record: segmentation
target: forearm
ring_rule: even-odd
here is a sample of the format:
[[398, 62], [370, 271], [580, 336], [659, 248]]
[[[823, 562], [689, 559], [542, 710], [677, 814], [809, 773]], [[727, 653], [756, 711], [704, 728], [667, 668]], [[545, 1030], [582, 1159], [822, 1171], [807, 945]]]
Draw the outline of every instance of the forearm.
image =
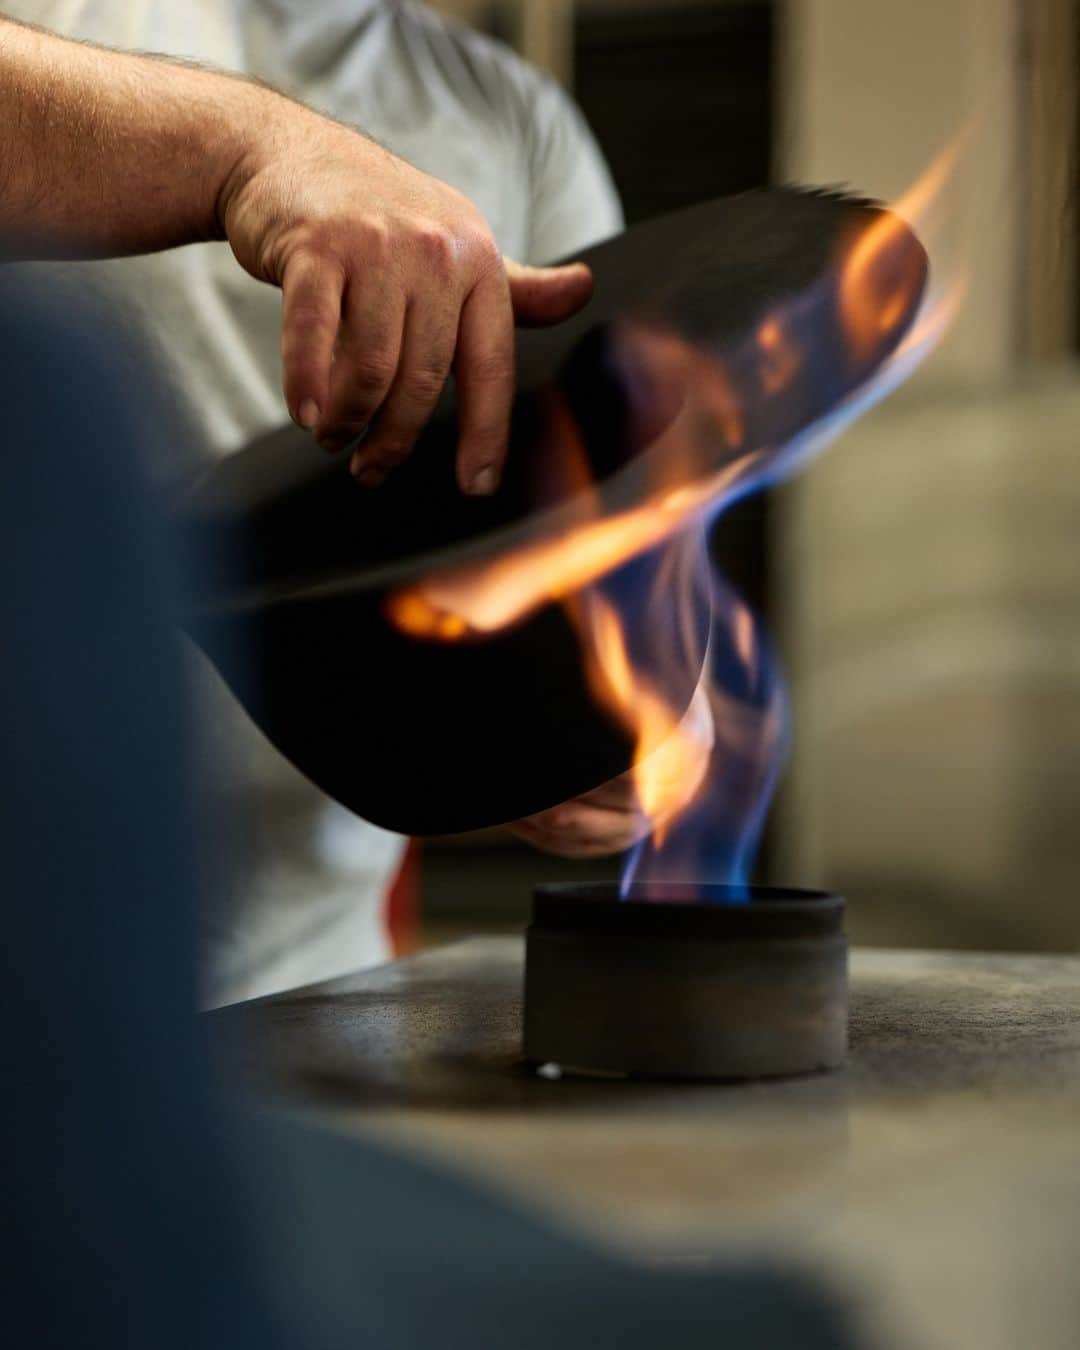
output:
[[537, 270], [503, 262], [490, 227], [472, 203], [363, 136], [255, 82], [159, 58], [122, 53], [65, 40], [0, 17], [0, 258], [116, 256], [226, 238], [239, 265], [256, 279], [282, 288], [282, 382], [289, 413], [330, 451], [358, 444], [351, 466], [360, 482], [374, 487], [408, 456], [453, 370], [459, 399], [458, 477], [463, 490], [482, 494], [495, 491], [505, 454], [513, 391], [514, 319], [553, 323], [581, 307], [592, 283], [584, 266]]
[[256, 131], [263, 139], [286, 108], [303, 112], [278, 94], [251, 82], [154, 57], [121, 53], [68, 40], [0, 18], [0, 248], [8, 257], [107, 256], [145, 252], [223, 236], [220, 214], [223, 196], [248, 158]]

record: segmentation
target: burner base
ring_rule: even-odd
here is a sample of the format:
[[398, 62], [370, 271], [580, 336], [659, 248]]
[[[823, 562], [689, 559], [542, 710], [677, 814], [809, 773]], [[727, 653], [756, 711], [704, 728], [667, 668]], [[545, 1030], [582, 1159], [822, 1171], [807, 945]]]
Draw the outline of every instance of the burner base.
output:
[[845, 1060], [847, 1035], [847, 944], [842, 928], [843, 900], [820, 892], [753, 887], [742, 901], [731, 887], [638, 886], [622, 901], [612, 886], [548, 886], [536, 890], [532, 924], [526, 934], [524, 1051], [530, 1061], [557, 1064], [564, 1070], [657, 1078], [744, 1079], [798, 1074], [839, 1067]]

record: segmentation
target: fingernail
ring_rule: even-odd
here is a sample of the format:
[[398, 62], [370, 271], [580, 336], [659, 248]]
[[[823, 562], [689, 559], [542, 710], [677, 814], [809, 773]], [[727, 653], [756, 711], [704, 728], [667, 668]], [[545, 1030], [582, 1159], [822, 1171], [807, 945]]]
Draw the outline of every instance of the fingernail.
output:
[[472, 495], [486, 496], [491, 495], [495, 492], [499, 484], [499, 473], [495, 466], [489, 465], [479, 470], [468, 485], [467, 492]]
[[318, 424], [320, 412], [317, 403], [311, 399], [307, 399], [302, 402], [298, 411], [298, 419], [301, 426], [307, 430], [313, 429]]

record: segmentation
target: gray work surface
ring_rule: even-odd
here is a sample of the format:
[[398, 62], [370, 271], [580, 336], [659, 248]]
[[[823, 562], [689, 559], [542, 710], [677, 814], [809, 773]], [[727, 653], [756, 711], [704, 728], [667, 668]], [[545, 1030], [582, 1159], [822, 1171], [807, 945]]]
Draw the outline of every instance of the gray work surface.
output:
[[520, 1064], [522, 940], [479, 938], [297, 991], [211, 1014], [235, 1064], [265, 1093], [309, 1108], [336, 1127], [425, 1153], [641, 1260], [703, 1263], [732, 1255], [777, 1254], [821, 1273], [853, 1295], [874, 1345], [1075, 1350], [1080, 1344], [1080, 957], [1016, 956], [861, 950], [851, 956], [851, 1063], [842, 1073], [746, 1084], [672, 1084], [539, 1077]]

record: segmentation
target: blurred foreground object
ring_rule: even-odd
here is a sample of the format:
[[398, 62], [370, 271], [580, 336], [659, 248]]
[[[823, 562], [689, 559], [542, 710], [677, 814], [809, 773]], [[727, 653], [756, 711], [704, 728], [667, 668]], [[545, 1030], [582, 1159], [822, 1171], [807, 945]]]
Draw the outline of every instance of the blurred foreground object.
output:
[[50, 310], [0, 271], [0, 391], [7, 409], [2, 438], [6, 492], [0, 497], [1, 626], [7, 655], [0, 675], [0, 721], [12, 787], [0, 824], [6, 939], [0, 949], [12, 1167], [6, 1194], [12, 1237], [4, 1326], [12, 1343], [42, 1350], [354, 1350], [357, 1345], [653, 1350], [676, 1324], [685, 1350], [724, 1341], [841, 1350], [851, 1344], [835, 1310], [801, 1282], [766, 1272], [643, 1275], [428, 1167], [227, 1101], [194, 1007], [196, 905], [206, 841], [196, 838], [187, 773], [184, 693], [170, 623], [179, 608], [178, 577], [163, 523], [152, 514], [136, 465], [147, 420], [117, 386], [124, 344], [102, 315], [82, 316], [68, 305]]

